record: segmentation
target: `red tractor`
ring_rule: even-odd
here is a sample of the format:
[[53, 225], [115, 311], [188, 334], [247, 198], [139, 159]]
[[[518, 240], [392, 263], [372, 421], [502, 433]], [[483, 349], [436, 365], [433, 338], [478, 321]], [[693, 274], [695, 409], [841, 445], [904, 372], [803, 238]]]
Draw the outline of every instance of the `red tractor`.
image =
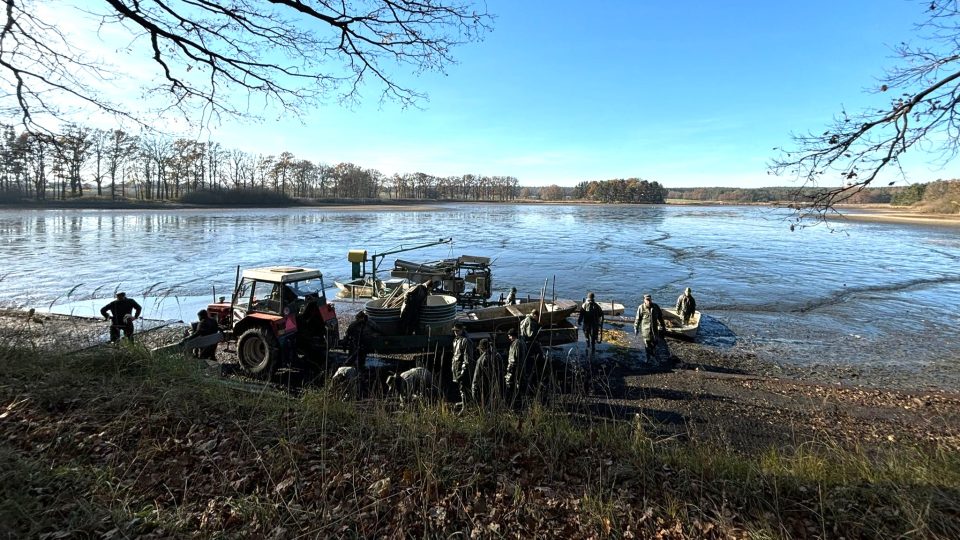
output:
[[278, 366], [294, 359], [298, 353], [313, 358], [322, 358], [329, 349], [336, 347], [339, 337], [338, 323], [334, 306], [326, 302], [324, 281], [320, 271], [295, 267], [268, 267], [244, 270], [238, 277], [230, 303], [222, 302], [209, 304], [207, 312], [217, 319], [221, 328], [230, 339], [236, 339], [236, 347], [239, 364], [246, 374], [262, 377], [267, 376]]

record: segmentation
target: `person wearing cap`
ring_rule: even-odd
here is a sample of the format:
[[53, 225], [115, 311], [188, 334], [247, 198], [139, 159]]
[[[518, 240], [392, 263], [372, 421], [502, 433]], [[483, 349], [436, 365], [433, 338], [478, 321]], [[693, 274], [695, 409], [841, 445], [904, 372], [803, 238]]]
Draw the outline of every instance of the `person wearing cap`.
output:
[[645, 345], [645, 349], [646, 357], [648, 361], [656, 357], [656, 350], [657, 342], [663, 338], [663, 333], [666, 328], [661, 309], [657, 304], [652, 301], [651, 295], [645, 294], [642, 302], [637, 310], [634, 327], [635, 333], [641, 335]]
[[121, 329], [129, 341], [133, 342], [134, 324], [134, 320], [140, 317], [141, 311], [141, 307], [137, 302], [132, 299], [127, 298], [124, 292], [117, 292], [115, 300], [104, 306], [100, 311], [105, 320], [112, 320], [110, 331], [110, 343], [119, 341]]
[[506, 305], [511, 305], [516, 303], [516, 299], [517, 291], [516, 287], [511, 287], [509, 292], [504, 303]]
[[474, 399], [482, 406], [494, 406], [501, 401], [505, 374], [505, 365], [502, 358], [497, 352], [492, 342], [485, 338], [480, 340], [478, 348], [479, 352], [474, 373], [472, 379], [471, 391]]
[[684, 292], [684, 293], [679, 296], [676, 303], [676, 309], [677, 313], [681, 318], [683, 324], [687, 325], [696, 310], [696, 302], [692, 294], [691, 288], [687, 287]]
[[456, 323], [453, 328], [453, 334], [454, 338], [452, 347], [453, 353], [453, 357], [451, 362], [452, 380], [457, 383], [464, 408], [470, 401], [472, 378], [476, 368], [475, 357], [472, 342], [468, 336], [462, 323]]
[[527, 364], [527, 349], [526, 344], [515, 327], [511, 327], [507, 334], [510, 345], [508, 350], [507, 363], [505, 377], [505, 384], [507, 396], [511, 403], [518, 404], [525, 394], [528, 374]]
[[593, 292], [588, 292], [586, 300], [581, 307], [578, 319], [578, 323], [582, 328], [586, 338], [590, 351], [595, 353], [596, 345], [599, 339], [604, 320], [604, 316], [602, 308], [595, 301], [595, 296]]

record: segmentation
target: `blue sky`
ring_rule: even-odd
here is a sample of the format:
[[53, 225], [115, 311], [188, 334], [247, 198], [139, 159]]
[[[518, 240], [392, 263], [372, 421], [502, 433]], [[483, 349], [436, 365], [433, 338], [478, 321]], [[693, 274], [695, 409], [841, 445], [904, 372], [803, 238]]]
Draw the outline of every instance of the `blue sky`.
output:
[[[791, 178], [767, 176], [766, 169], [776, 146], [789, 145], [791, 132], [821, 131], [842, 106], [853, 111], [889, 98], [865, 93], [892, 62], [891, 44], [914, 38], [913, 24], [922, 20], [925, 3], [906, 0], [670, 2], [649, 0], [584, 2], [569, 0], [489, 0], [486, 7], [496, 16], [494, 30], [480, 43], [467, 44], [454, 52], [459, 62], [444, 74], [393, 73], [401, 83], [430, 94], [422, 109], [402, 109], [397, 103], [379, 103], [377, 87], [366, 88], [362, 104], [349, 109], [332, 102], [300, 118], [271, 116], [261, 125], [225, 122], [209, 135], [227, 147], [271, 155], [287, 150], [299, 157], [329, 164], [348, 161], [389, 174], [421, 171], [438, 175], [475, 174], [516, 176], [522, 185], [572, 185], [583, 180], [635, 177], [658, 181], [669, 187], [792, 185]], [[956, 175], [922, 153], [906, 163], [909, 180], [921, 182]]]

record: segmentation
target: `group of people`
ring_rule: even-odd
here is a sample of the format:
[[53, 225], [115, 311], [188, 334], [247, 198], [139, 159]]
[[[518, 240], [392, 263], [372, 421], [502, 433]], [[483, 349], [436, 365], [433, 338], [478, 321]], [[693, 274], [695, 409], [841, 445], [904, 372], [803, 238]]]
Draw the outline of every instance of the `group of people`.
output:
[[[457, 322], [453, 329], [452, 379], [457, 385], [463, 402], [489, 403], [504, 396], [513, 401], [529, 392], [534, 373], [541, 371], [544, 355], [536, 340], [540, 327], [540, 312], [535, 309], [522, 319], [518, 328], [511, 328], [507, 335], [510, 344], [505, 362], [489, 339], [482, 339], [475, 348], [463, 325]], [[650, 294], [645, 294], [635, 316], [634, 332], [642, 338], [647, 360], [657, 358], [658, 347], [664, 345], [665, 322], [660, 306], [654, 303]], [[105, 320], [110, 320], [110, 342], [119, 341], [121, 333], [129, 340], [133, 339], [134, 321], [141, 316], [142, 306], [119, 291], [115, 299], [99, 311]], [[377, 326], [362, 310], [345, 330], [344, 343], [349, 354], [349, 363], [359, 369], [365, 367], [371, 337], [380, 332]], [[595, 353], [597, 343], [602, 342], [602, 332], [605, 319], [603, 309], [595, 300], [595, 293], [589, 292], [579, 311], [578, 322], [585, 336], [589, 353]], [[413, 287], [406, 295], [401, 310], [401, 325], [403, 333], [413, 333], [419, 321], [419, 313], [429, 294], [430, 281]], [[315, 302], [303, 311], [299, 325], [304, 338], [309, 338], [312, 329], [321, 337], [326, 328]], [[217, 321], [204, 310], [199, 310], [197, 319], [182, 343], [219, 332]], [[677, 298], [676, 311], [683, 324], [688, 324], [696, 309], [696, 302], [689, 287]], [[192, 350], [198, 358], [213, 358], [217, 347], [213, 344]], [[512, 288], [507, 302], [515, 302], [516, 288]], [[422, 372], [409, 377], [423, 378]]]
[[483, 407], [495, 407], [499, 405], [520, 406], [527, 397], [537, 392], [545, 374], [546, 358], [535, 338], [539, 328], [536, 312], [527, 316], [518, 328], [512, 327], [506, 332], [509, 344], [506, 360], [501, 356], [492, 341], [487, 338], [481, 339], [476, 349], [462, 324], [455, 324], [453, 330], [454, 339], [452, 347], [451, 376], [459, 391], [461, 401], [464, 405], [473, 404]]

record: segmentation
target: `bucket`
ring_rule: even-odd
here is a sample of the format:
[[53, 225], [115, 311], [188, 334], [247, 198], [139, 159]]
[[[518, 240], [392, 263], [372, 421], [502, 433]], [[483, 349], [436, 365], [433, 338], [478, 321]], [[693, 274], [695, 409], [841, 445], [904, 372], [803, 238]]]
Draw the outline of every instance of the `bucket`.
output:
[[369, 301], [365, 305], [364, 310], [368, 315], [369, 319], [375, 323], [384, 335], [396, 335], [400, 333], [400, 307], [383, 307], [384, 298], [380, 298]]
[[418, 333], [434, 335], [448, 335], [452, 333], [452, 328], [457, 308], [457, 300], [455, 296], [441, 295], [430, 295], [421, 313], [419, 328]]
[[[457, 307], [456, 297], [444, 295], [430, 295], [421, 311], [418, 334], [447, 335], [451, 333]], [[370, 319], [376, 323], [384, 335], [395, 335], [400, 334], [400, 307], [383, 307], [384, 298], [368, 301], [364, 308]]]

